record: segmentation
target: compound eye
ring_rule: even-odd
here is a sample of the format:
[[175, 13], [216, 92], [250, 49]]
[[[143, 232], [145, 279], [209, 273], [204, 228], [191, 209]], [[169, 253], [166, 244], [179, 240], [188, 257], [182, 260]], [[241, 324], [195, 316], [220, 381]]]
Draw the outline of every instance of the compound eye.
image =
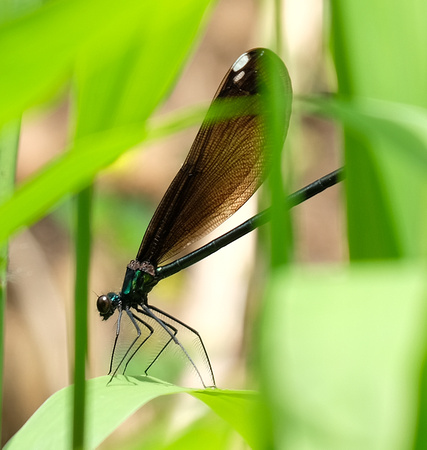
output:
[[112, 309], [112, 302], [110, 298], [106, 295], [102, 295], [98, 297], [97, 302], [97, 308], [100, 314], [102, 315], [106, 315], [110, 313]]

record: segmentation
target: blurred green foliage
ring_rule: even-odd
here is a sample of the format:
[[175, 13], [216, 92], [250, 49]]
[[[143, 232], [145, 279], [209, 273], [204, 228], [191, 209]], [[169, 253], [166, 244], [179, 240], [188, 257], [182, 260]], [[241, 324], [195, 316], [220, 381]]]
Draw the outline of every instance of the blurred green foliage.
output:
[[[427, 444], [425, 358], [427, 214], [427, 59], [424, 52], [427, 47], [427, 3], [423, 0], [396, 1], [376, 0], [330, 0], [330, 38], [338, 85], [336, 99], [309, 99], [304, 108], [340, 122], [344, 130], [344, 157], [347, 175], [345, 194], [350, 264], [337, 267], [276, 269], [272, 271], [264, 301], [265, 310], [260, 335], [259, 361], [263, 402], [253, 407], [253, 393], [218, 391], [197, 394], [255, 448], [312, 449], [396, 449], [425, 448]], [[196, 0], [150, 2], [82, 0], [57, 0], [15, 15], [0, 26], [0, 123], [4, 125], [32, 107], [52, 99], [65, 86], [70, 85], [75, 107], [69, 150], [18, 187], [13, 196], [0, 206], [0, 241], [43, 217], [57, 202], [89, 185], [97, 174], [128, 149], [150, 136], [144, 123], [171, 88], [196, 39], [209, 2]], [[97, 445], [123, 420], [150, 399], [182, 389], [138, 380], [112, 391], [102, 377], [88, 382], [87, 446]], [[69, 445], [71, 400], [70, 389], [56, 393], [10, 442], [8, 448], [31, 448], [36, 439], [51, 438], [56, 447]], [[211, 442], [212, 427], [218, 427], [218, 436], [226, 436], [217, 446], [229, 446], [227, 430], [208, 419], [190, 425], [183, 444]], [[108, 408], [103, 401], [113, 402]]]

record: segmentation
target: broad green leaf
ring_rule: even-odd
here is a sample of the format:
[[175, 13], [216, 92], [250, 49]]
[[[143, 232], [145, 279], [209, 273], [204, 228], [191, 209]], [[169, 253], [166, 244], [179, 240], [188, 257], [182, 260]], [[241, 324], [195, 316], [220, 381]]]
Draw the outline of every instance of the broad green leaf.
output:
[[[87, 401], [86, 444], [88, 448], [95, 448], [127, 418], [145, 404], [156, 397], [179, 393], [188, 393], [202, 400], [235, 429], [252, 445], [254, 430], [258, 430], [263, 421], [261, 416], [262, 406], [258, 393], [248, 391], [200, 390], [179, 387], [159, 381], [149, 377], [136, 378], [119, 376], [108, 385], [109, 377], [101, 377], [87, 381]], [[70, 423], [72, 402], [72, 385], [56, 393], [47, 400], [12, 439], [7, 443], [7, 450], [25, 448], [42, 449], [49, 448], [64, 449], [69, 447], [71, 427]], [[227, 404], [227, 408], [221, 407]]]
[[337, 0], [331, 0], [332, 23], [332, 45], [340, 92], [344, 96], [361, 96], [407, 103], [427, 107], [427, 87], [425, 82], [427, 70], [427, 61], [425, 57], [425, 49], [427, 42], [427, 30], [423, 20], [427, 15], [427, 3], [423, 0], [410, 0], [391, 4], [389, 0], [348, 0], [344, 2]]
[[77, 110], [77, 131], [79, 136], [111, 127], [115, 127], [131, 123], [143, 122], [169, 91], [198, 33], [202, 18], [211, 0], [198, 1], [188, 0], [178, 3], [171, 0], [163, 0], [159, 2], [145, 2], [144, 13], [133, 26], [126, 24], [115, 44], [114, 49], [109, 49], [107, 54], [100, 58], [100, 47], [88, 48], [77, 60], [76, 80], [78, 93]]
[[[119, 5], [110, 1], [102, 2], [98, 0], [83, 1], [79, 0], [62, 1], [46, 3], [35, 11], [4, 24], [0, 29], [0, 51], [2, 55], [0, 75], [0, 95], [3, 100], [0, 112], [0, 121], [16, 116], [26, 108], [49, 97], [70, 74], [74, 59], [83, 48], [104, 40], [106, 44], [104, 54], [112, 47], [113, 49], [112, 37], [115, 33], [108, 34], [108, 30], [121, 30], [129, 20], [130, 27], [134, 26], [144, 7], [144, 2], [141, 2], [139, 8], [133, 1], [126, 1]], [[102, 10], [102, 20], [98, 19]]]
[[[427, 62], [424, 56], [427, 43], [427, 30], [422, 20], [427, 14], [427, 3], [423, 0], [413, 0], [391, 3], [387, 0], [353, 0], [345, 1], [333, 0], [331, 4], [332, 22], [332, 42], [340, 96], [344, 98], [363, 97], [392, 101], [427, 107]], [[349, 246], [351, 259], [376, 259], [386, 257], [398, 257], [412, 253], [414, 248], [408, 248], [395, 221], [395, 210], [393, 194], [389, 186], [401, 185], [402, 179], [396, 168], [396, 161], [387, 161], [391, 147], [389, 142], [374, 140], [362, 133], [345, 129], [345, 157], [347, 172], [347, 195]], [[402, 153], [410, 151], [411, 139], [399, 148]], [[407, 170], [404, 177], [409, 178], [412, 174]], [[378, 159], [378, 152], [382, 152], [382, 157]]]
[[200, 448], [201, 443], [204, 450], [214, 450], [231, 448], [235, 448], [230, 445], [230, 439], [232, 436], [230, 432], [230, 427], [224, 422], [210, 414], [194, 422], [176, 439], [164, 447], [164, 450], [184, 450]]
[[[347, 202], [357, 202], [353, 207], [360, 215], [369, 238], [358, 240], [359, 251], [363, 252], [363, 245], [369, 244], [374, 248], [387, 240], [390, 247], [394, 241], [398, 246], [399, 252], [409, 255], [427, 255], [427, 240], [424, 235], [427, 225], [427, 212], [419, 206], [427, 203], [427, 109], [398, 103], [364, 98], [358, 98], [351, 101], [326, 101], [310, 103], [319, 106], [321, 113], [329, 115], [341, 121], [350, 134], [362, 136], [371, 146], [371, 156], [374, 163], [375, 173], [365, 172], [357, 183], [357, 193], [365, 198], [374, 195], [382, 198], [382, 208], [383, 219], [389, 222], [388, 230], [393, 230], [392, 236], [387, 237], [378, 235], [379, 231], [373, 225], [374, 217], [379, 211], [372, 212], [369, 208], [369, 202], [360, 203], [350, 194]], [[369, 191], [369, 183], [375, 183], [377, 189], [373, 192]], [[362, 226], [358, 220], [350, 223], [349, 227]]]
[[236, 447], [236, 437], [241, 443], [242, 439], [232, 429], [229, 424], [215, 414], [211, 412], [193, 421], [185, 428], [174, 433], [165, 433], [161, 425], [154, 424], [147, 429], [143, 428], [140, 433], [133, 434], [120, 443], [120, 447], [124, 450], [138, 450], [142, 449], [147, 450], [184, 450], [200, 448], [201, 442], [204, 450], [232, 449]]
[[[187, 0], [179, 5], [169, 0], [158, 2], [133, 2], [118, 5], [110, 2], [69, 0], [50, 3], [27, 15], [5, 24], [0, 29], [0, 47], [1, 51], [0, 90], [1, 95], [0, 118], [12, 116], [52, 94], [61, 80], [65, 80], [78, 61], [79, 80], [83, 80], [79, 97], [86, 107], [79, 110], [83, 113], [79, 116], [80, 136], [88, 136], [74, 142], [70, 151], [76, 154], [63, 156], [43, 169], [21, 187], [9, 201], [0, 207], [1, 216], [8, 219], [0, 224], [0, 242], [21, 226], [32, 224], [67, 194], [74, 193], [91, 183], [97, 172], [113, 162], [119, 155], [142, 140], [144, 135], [144, 122], [170, 87], [194, 39], [209, 1], [197, 2]], [[98, 89], [84, 81], [103, 70], [114, 73], [105, 84], [100, 80]], [[179, 35], [170, 40], [170, 34], [157, 35], [166, 31]], [[93, 133], [98, 130], [105, 130], [112, 125], [111, 131]], [[103, 11], [102, 20], [99, 20], [99, 10]], [[129, 55], [129, 48], [138, 49]], [[129, 64], [126, 72], [125, 61]], [[134, 70], [137, 65], [139, 72]]]
[[[199, 24], [208, 4], [208, 0], [197, 2], [186, 0], [178, 4], [170, 0], [154, 2], [125, 0], [121, 3], [97, 0], [60, 0], [46, 3], [35, 11], [4, 24], [0, 28], [0, 96], [2, 100], [0, 108], [0, 123], [16, 116], [29, 107], [51, 97], [70, 76], [76, 61], [91, 57], [91, 67], [104, 67], [108, 78], [108, 70], [116, 71], [114, 64], [118, 61], [124, 62], [124, 51], [130, 59], [126, 60], [130, 73], [132, 67], [145, 61], [146, 79], [132, 79], [133, 84], [138, 83], [141, 95], [154, 88], [151, 98], [159, 100], [166, 91], [196, 34]], [[142, 46], [137, 51], [145, 57], [133, 61], [128, 49], [131, 42], [134, 47]], [[141, 105], [143, 112], [146, 99], [142, 97], [133, 99]], [[114, 97], [114, 90], [108, 90], [106, 94]], [[152, 83], [156, 76], [160, 78], [159, 83]], [[148, 110], [153, 108], [152, 102], [148, 101]], [[149, 58], [154, 58], [152, 67]], [[122, 104], [126, 110], [129, 104]], [[115, 87], [120, 90], [120, 83]], [[173, 40], [169, 31], [174, 34]]]
[[426, 353], [426, 279], [424, 266], [413, 264], [361, 264], [346, 268], [326, 267], [298, 269], [277, 273], [267, 296], [266, 312], [263, 323], [262, 366], [271, 404], [276, 440], [274, 449], [365, 449], [386, 450], [411, 448], [416, 420], [420, 370]]
[[226, 391], [228, 395], [218, 396], [215, 390], [206, 390], [193, 393], [193, 395], [201, 400], [205, 403], [222, 418], [231, 424], [234, 429], [239, 432], [254, 449], [270, 448], [271, 440], [270, 416], [265, 405], [257, 394], [252, 392], [238, 391]]

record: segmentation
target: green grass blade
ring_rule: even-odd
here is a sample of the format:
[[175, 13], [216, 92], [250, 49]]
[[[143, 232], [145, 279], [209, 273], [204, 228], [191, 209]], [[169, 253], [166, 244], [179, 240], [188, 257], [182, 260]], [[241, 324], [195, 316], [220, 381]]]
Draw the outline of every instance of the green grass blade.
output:
[[[128, 417], [145, 404], [155, 398], [161, 396], [179, 393], [188, 393], [202, 400], [233, 427], [247, 438], [251, 446], [250, 436], [254, 435], [262, 422], [262, 409], [258, 394], [248, 391], [226, 391], [218, 389], [203, 391], [178, 387], [147, 377], [135, 378], [131, 377], [127, 378], [120, 376], [107, 386], [109, 377], [102, 377], [87, 381], [87, 387], [86, 444], [87, 448], [95, 448]], [[68, 387], [51, 396], [12, 439], [8, 443], [5, 448], [9, 450], [17, 448], [49, 448], [62, 449], [69, 448], [70, 436], [70, 429], [68, 425], [72, 412], [72, 387]], [[227, 408], [222, 407], [227, 404]]]
[[[77, 60], [92, 57], [92, 64], [99, 67], [106, 66], [114, 71], [113, 62], [122, 59], [123, 50], [129, 47], [129, 42], [133, 40], [135, 45], [141, 45], [148, 61], [153, 61], [154, 65], [148, 65], [153, 71], [147, 70], [147, 80], [132, 80], [140, 85], [141, 95], [159, 84], [151, 84], [156, 75], [162, 79], [173, 79], [179, 66], [175, 63], [188, 49], [187, 45], [180, 46], [189, 38], [192, 43], [197, 33], [200, 20], [209, 4], [208, 0], [198, 2], [187, 0], [177, 3], [170, 0], [164, 0], [157, 2], [137, 2], [125, 0], [119, 4], [109, 0], [69, 0], [44, 4], [36, 10], [15, 20], [10, 21], [0, 26], [0, 97], [2, 101], [0, 107], [0, 123], [18, 116], [22, 111], [51, 97], [66, 83]], [[132, 100], [133, 103], [139, 102], [143, 111], [146, 99], [142, 96]], [[169, 87], [164, 85], [159, 96], [165, 95]], [[131, 107], [129, 103], [121, 105], [125, 109]], [[168, 52], [163, 51], [168, 46]], [[141, 58], [138, 63], [144, 62]], [[160, 61], [165, 63], [162, 67]]]
[[[11, 201], [0, 207], [2, 217], [11, 214], [7, 223], [0, 224], [0, 242], [21, 226], [28, 225], [40, 218], [66, 194], [74, 193], [89, 185], [98, 171], [110, 164], [124, 151], [140, 142], [144, 136], [143, 123], [170, 88], [196, 36], [204, 13], [209, 3], [186, 0], [185, 4], [168, 1], [150, 3], [144, 2], [132, 3], [133, 7], [96, 1], [84, 2], [76, 1], [58, 2], [42, 7], [33, 13], [0, 27], [1, 64], [13, 66], [11, 70], [0, 70], [0, 92], [4, 92], [0, 113], [7, 117], [44, 99], [55, 91], [60, 79], [64, 79], [75, 63], [78, 68], [79, 91], [78, 118], [78, 136], [69, 153], [48, 166], [19, 190]], [[136, 63], [126, 72], [124, 55], [131, 50]], [[37, 52], [29, 51], [28, 42], [29, 35], [34, 46], [38, 48]], [[105, 83], [99, 82], [95, 89], [97, 76], [105, 74]], [[98, 20], [99, 9], [106, 13], [102, 21]], [[57, 45], [64, 46], [57, 56]], [[140, 50], [134, 51], [131, 42]], [[103, 133], [92, 133], [109, 128]], [[123, 38], [118, 41], [117, 32]], [[165, 8], [170, 12], [164, 16]], [[168, 39], [172, 32], [174, 39]], [[7, 99], [10, 95], [10, 109]]]
[[91, 220], [91, 208], [93, 193], [92, 188], [87, 188], [77, 195], [77, 225], [75, 245], [76, 253], [75, 308], [74, 327], [75, 333], [74, 340], [75, 344], [74, 361], [74, 379], [73, 402], [73, 449], [81, 449], [85, 448], [84, 442], [85, 432], [84, 426], [85, 422], [85, 402], [86, 398], [85, 391], [85, 384], [86, 366], [88, 342], [88, 320], [87, 316], [88, 304], [88, 300], [87, 295], [89, 282], [91, 246], [90, 226]]
[[[427, 16], [427, 3], [422, 0], [413, 0], [394, 4], [392, 8], [387, 0], [335, 1], [331, 1], [332, 23], [332, 39], [339, 89], [339, 95], [343, 98], [366, 97], [427, 107], [427, 63], [424, 55], [427, 44], [427, 31], [421, 18]], [[350, 256], [354, 259], [399, 257], [410, 254], [395, 222], [396, 205], [391, 186], [400, 184], [401, 180], [393, 161], [389, 161], [390, 143], [371, 139], [363, 134], [356, 134], [345, 128], [345, 154], [347, 178], [346, 187], [347, 192], [348, 226]], [[409, 142], [399, 149], [403, 153], [408, 151]]]
[[174, 433], [163, 433], [161, 428], [156, 425], [152, 426], [148, 429], [142, 429], [140, 433], [135, 434], [119, 444], [123, 450], [138, 450], [142, 449], [147, 450], [187, 450], [200, 448], [201, 443], [203, 443], [203, 450], [231, 449], [236, 448], [237, 441], [236, 436], [229, 424], [215, 414], [211, 412], [193, 421], [185, 428]]
[[[14, 188], [17, 156], [20, 130], [20, 122], [11, 122], [0, 131], [0, 201], [9, 197], [12, 193]], [[5, 317], [6, 295], [7, 278], [8, 256], [8, 247], [6, 242], [0, 245], [0, 411], [0, 437], [1, 431], [3, 404], [3, 373], [4, 351], [4, 331]]]
[[266, 405], [262, 402], [259, 394], [253, 392], [237, 391], [223, 391], [226, 395], [218, 395], [216, 390], [205, 390], [192, 393], [193, 396], [198, 398], [208, 405], [211, 409], [230, 424], [236, 431], [240, 433], [252, 449], [271, 448], [272, 440], [269, 415]]
[[[282, 170], [283, 133], [287, 135], [292, 109], [292, 98], [293, 94], [291, 81], [286, 68], [285, 71], [286, 80], [282, 80], [275, 76], [277, 72], [271, 65], [272, 75], [271, 83], [275, 87], [267, 101], [271, 110], [266, 119], [269, 123], [270, 128], [270, 132], [266, 139], [270, 140], [270, 144], [273, 149], [271, 169], [268, 182], [270, 187], [271, 197], [271, 264], [273, 268], [278, 267], [290, 260], [291, 256], [291, 235], [290, 214], [288, 209], [282, 207], [286, 202], [286, 195], [284, 189]], [[281, 87], [285, 85], [284, 89]]]
[[0, 223], [0, 242], [2, 242], [20, 227], [29, 225], [40, 219], [43, 215], [66, 195], [77, 192], [91, 182], [98, 171], [112, 163], [129, 148], [141, 141], [144, 133], [139, 126], [134, 127], [125, 127], [92, 136], [75, 143], [72, 150], [50, 163], [31, 179], [23, 183], [17, 190], [12, 197], [0, 206], [0, 216], [8, 219]]
[[[209, 414], [198, 420], [192, 422], [190, 426], [174, 440], [163, 446], [153, 447], [153, 450], [160, 448], [164, 450], [182, 450], [195, 449], [200, 447], [200, 443], [203, 443], [204, 450], [216, 450], [220, 449], [235, 448], [231, 445], [230, 440], [235, 437], [230, 432], [230, 428], [227, 423], [223, 421], [218, 417], [213, 414]], [[233, 442], [235, 445], [235, 439]], [[143, 448], [146, 449], [145, 445]]]
[[[427, 109], [391, 102], [369, 99], [358, 99], [351, 102], [332, 101], [328, 100], [311, 102], [317, 110], [341, 121], [351, 133], [365, 136], [366, 140], [377, 144], [372, 149], [372, 155], [376, 162], [375, 166], [376, 174], [375, 178], [369, 171], [358, 182], [358, 194], [368, 197], [370, 193], [365, 183], [375, 183], [377, 187], [374, 194], [382, 197], [381, 214], [389, 223], [386, 229], [391, 230], [394, 238], [390, 235], [379, 238], [375, 232], [373, 215], [377, 215], [380, 211], [372, 212], [367, 204], [358, 205], [364, 224], [363, 229], [372, 236], [359, 242], [359, 252], [364, 251], [362, 246], [371, 241], [372, 251], [382, 254], [379, 250], [379, 241], [383, 243], [389, 240], [388, 249], [392, 247], [392, 242], [396, 243], [400, 253], [411, 256], [427, 255], [427, 244], [425, 236], [427, 225], [427, 216], [424, 209], [419, 206], [427, 203]], [[358, 201], [351, 195], [347, 201]], [[349, 226], [357, 226], [359, 220]]]

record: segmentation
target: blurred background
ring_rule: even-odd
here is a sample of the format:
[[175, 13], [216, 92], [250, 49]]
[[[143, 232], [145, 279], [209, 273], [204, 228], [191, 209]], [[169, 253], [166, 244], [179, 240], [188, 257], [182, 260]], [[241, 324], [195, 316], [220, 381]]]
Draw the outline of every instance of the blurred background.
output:
[[[6, 323], [5, 388], [3, 442], [7, 441], [51, 394], [70, 384], [73, 310], [73, 249], [72, 244], [74, 208], [73, 198], [69, 198], [38, 223], [16, 236], [11, 242]], [[103, 323], [96, 309], [97, 295], [120, 289], [127, 262], [134, 258], [149, 220], [164, 192], [185, 158], [197, 131], [197, 126], [127, 153], [96, 180], [93, 225], [94, 236], [91, 275], [92, 300], [89, 310], [90, 331], [88, 378], [107, 374], [115, 330], [115, 318]], [[259, 248], [254, 232], [192, 267], [161, 282], [149, 296], [150, 302], [174, 315], [200, 332], [211, 359], [218, 386], [224, 388], [256, 388], [256, 383], [248, 372], [253, 334], [257, 319], [257, 304], [263, 284], [263, 267], [265, 255]], [[216, 5], [206, 29], [169, 97], [157, 113], [158, 117], [185, 107], [210, 101], [227, 70], [240, 54], [253, 47], [271, 47], [273, 41], [270, 4], [253, 0], [221, 0]], [[328, 13], [322, 0], [287, 0], [283, 10], [283, 58], [289, 70], [296, 98], [308, 94], [334, 92], [335, 86], [328, 45], [323, 27]], [[340, 134], [331, 122], [298, 114], [296, 101], [288, 135], [284, 164], [291, 175], [288, 186], [294, 191], [341, 166]], [[294, 209], [295, 259], [300, 262], [332, 262], [346, 260], [347, 252], [343, 239], [345, 228], [338, 185]], [[68, 92], [64, 92], [44, 108], [30, 110], [23, 118], [18, 167], [18, 184], [64, 150], [68, 139], [71, 108]], [[254, 198], [214, 233], [214, 237], [237, 225], [256, 213], [259, 199]], [[141, 431], [141, 423], [149, 423], [162, 401], [158, 401], [122, 426], [127, 433]], [[194, 399], [178, 400], [188, 404], [189, 415], [203, 413], [203, 406]], [[121, 436], [119, 430], [104, 446], [114, 445]], [[174, 418], [178, 425], [189, 418]], [[185, 383], [185, 379], [172, 381]]]

